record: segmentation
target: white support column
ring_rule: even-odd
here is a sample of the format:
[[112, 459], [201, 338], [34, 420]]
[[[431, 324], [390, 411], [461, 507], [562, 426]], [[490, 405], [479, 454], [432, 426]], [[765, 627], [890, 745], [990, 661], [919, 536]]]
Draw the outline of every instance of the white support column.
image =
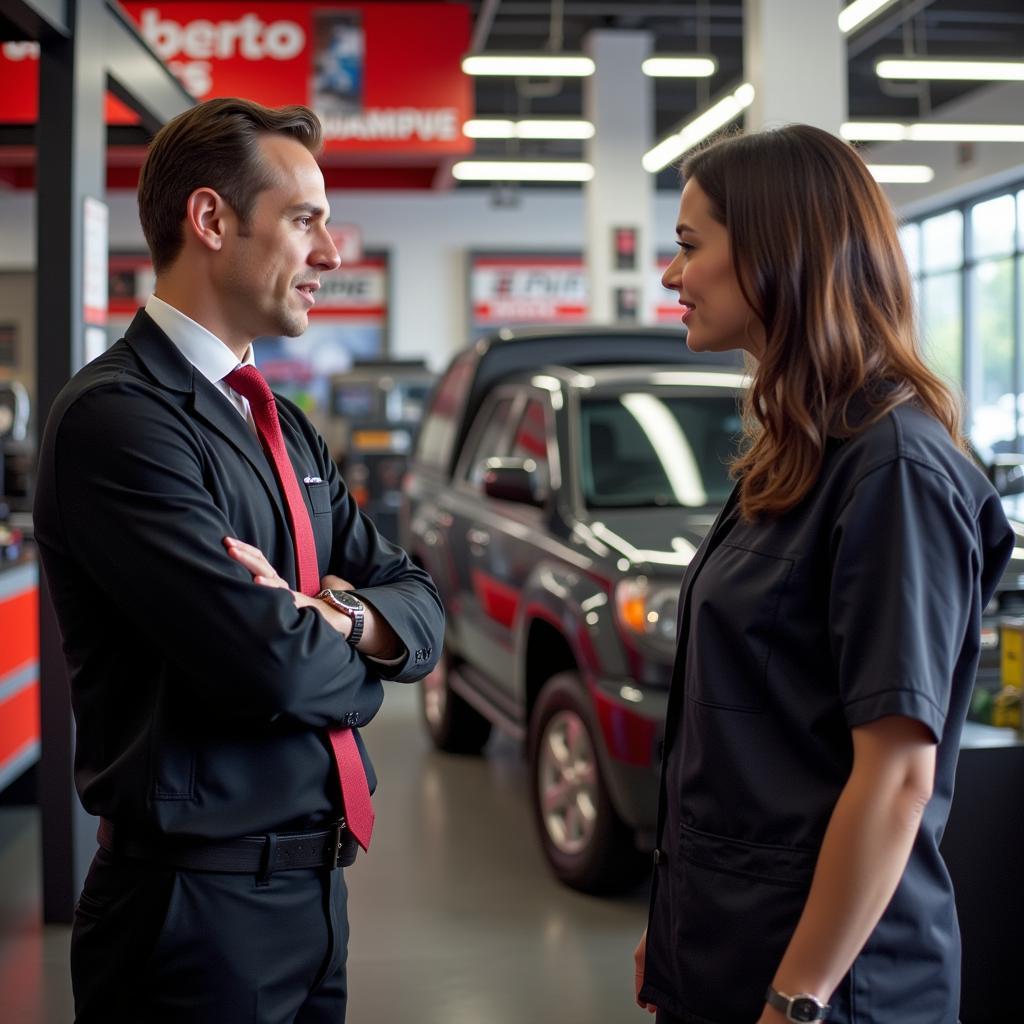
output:
[[[655, 179], [641, 166], [641, 156], [650, 147], [653, 128], [653, 81], [641, 72], [641, 64], [651, 51], [651, 36], [647, 32], [600, 30], [589, 33], [584, 48], [597, 65], [595, 74], [584, 81], [584, 115], [595, 124], [595, 135], [586, 145], [586, 158], [595, 168], [595, 177], [584, 186], [585, 210], [585, 258], [589, 279], [591, 319], [598, 324], [626, 320], [648, 323], [653, 314], [655, 253], [652, 218]], [[635, 244], [631, 259], [627, 251], [630, 234]]]
[[753, 130], [796, 122], [811, 124], [838, 135], [842, 122], [848, 118], [846, 42], [837, 24], [839, 5], [821, 0], [744, 0], [744, 78], [756, 89], [756, 96], [746, 115], [746, 126]]

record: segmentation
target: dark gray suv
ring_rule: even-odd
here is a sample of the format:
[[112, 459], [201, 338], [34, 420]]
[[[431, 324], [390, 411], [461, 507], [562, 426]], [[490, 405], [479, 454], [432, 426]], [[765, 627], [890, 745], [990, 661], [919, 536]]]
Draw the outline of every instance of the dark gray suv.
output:
[[684, 569], [732, 487], [726, 468], [740, 430], [741, 367], [692, 355], [679, 331], [641, 329], [505, 333], [456, 356], [429, 404], [406, 481], [400, 525], [401, 543], [433, 576], [448, 610], [445, 659], [423, 688], [423, 717], [435, 745], [449, 752], [476, 753], [495, 725], [526, 743], [530, 762], [532, 799], [544, 851], [558, 878], [590, 892], [628, 883], [645, 867], [656, 819], [657, 774], [675, 642], [677, 598]]

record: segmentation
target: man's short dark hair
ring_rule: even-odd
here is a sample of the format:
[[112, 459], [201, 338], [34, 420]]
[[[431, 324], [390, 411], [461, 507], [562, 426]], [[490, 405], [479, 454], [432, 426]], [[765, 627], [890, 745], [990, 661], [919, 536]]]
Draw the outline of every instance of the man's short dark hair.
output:
[[172, 264], [184, 245], [182, 225], [186, 212], [186, 200], [198, 187], [212, 188], [229, 204], [244, 224], [248, 222], [259, 192], [273, 185], [272, 171], [264, 165], [258, 146], [261, 135], [278, 134], [296, 139], [315, 155], [322, 145], [322, 127], [315, 113], [306, 106], [294, 105], [273, 109], [241, 98], [221, 98], [203, 102], [172, 119], [155, 136], [141, 171], [138, 193], [139, 217], [157, 274]]

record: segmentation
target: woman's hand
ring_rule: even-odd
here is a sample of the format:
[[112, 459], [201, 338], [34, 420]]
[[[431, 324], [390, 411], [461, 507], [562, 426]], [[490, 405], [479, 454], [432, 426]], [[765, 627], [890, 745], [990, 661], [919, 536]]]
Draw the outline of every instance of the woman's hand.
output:
[[657, 1013], [657, 1007], [640, 999], [640, 992], [644, 982], [646, 951], [647, 931], [646, 927], [639, 943], [634, 952], [634, 972], [635, 998], [638, 1006], [652, 1014]]

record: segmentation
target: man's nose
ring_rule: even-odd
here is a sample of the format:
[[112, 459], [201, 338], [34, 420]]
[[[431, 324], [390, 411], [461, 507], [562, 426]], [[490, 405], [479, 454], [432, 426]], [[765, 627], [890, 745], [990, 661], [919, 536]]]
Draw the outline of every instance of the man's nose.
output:
[[328, 271], [337, 269], [341, 262], [339, 253], [331, 235], [325, 227], [323, 234], [323, 245], [312, 254], [311, 262], [320, 268]]

